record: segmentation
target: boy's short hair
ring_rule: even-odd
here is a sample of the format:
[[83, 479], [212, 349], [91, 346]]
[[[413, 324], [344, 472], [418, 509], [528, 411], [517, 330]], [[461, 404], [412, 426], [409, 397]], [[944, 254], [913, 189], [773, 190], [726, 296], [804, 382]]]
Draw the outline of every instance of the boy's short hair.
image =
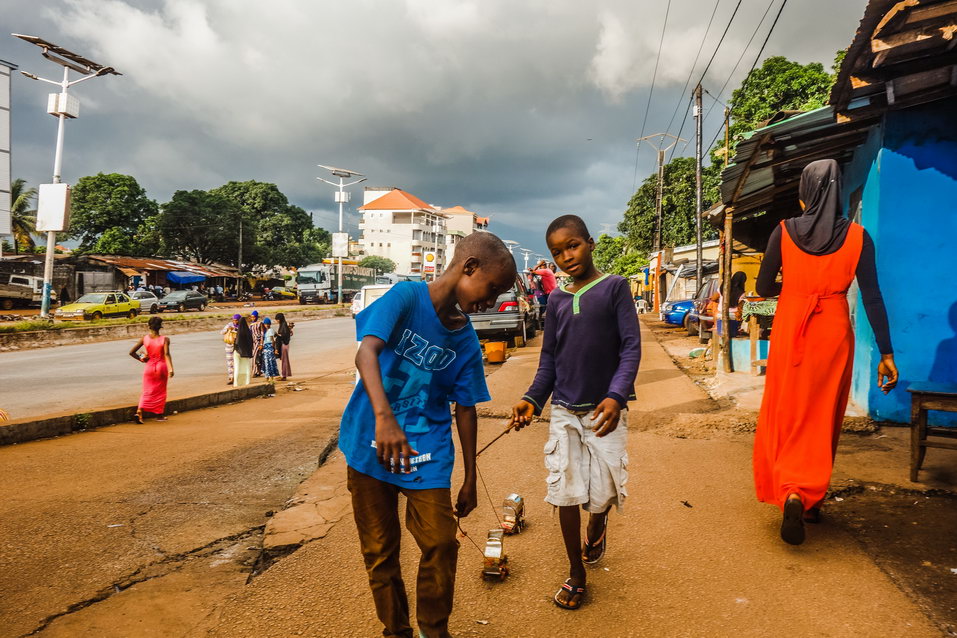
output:
[[577, 215], [567, 214], [557, 218], [550, 223], [546, 231], [546, 239], [554, 232], [565, 227], [584, 239], [590, 239], [591, 235], [583, 219]]
[[449, 268], [470, 257], [475, 257], [483, 264], [499, 264], [506, 267], [516, 268], [515, 261], [509, 249], [500, 238], [490, 232], [474, 232], [464, 238], [456, 244], [454, 256]]

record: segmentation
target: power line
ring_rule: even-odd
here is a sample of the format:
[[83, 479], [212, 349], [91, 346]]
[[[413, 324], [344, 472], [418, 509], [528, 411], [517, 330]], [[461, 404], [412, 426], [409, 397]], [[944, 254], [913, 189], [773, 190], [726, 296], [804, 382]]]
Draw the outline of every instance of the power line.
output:
[[[716, 46], [706, 67], [699, 80], [700, 84], [706, 75], [731, 26], [742, 3], [742, 0], [738, 0], [733, 12]], [[680, 137], [684, 126], [687, 121], [687, 115], [690, 108], [690, 102], [682, 119], [682, 123], [677, 136]], [[669, 162], [674, 153], [674, 149], [673, 147], [669, 156]]]
[[647, 101], [642, 123], [641, 130], [637, 144], [636, 153], [636, 167], [632, 191], [634, 191], [637, 185], [637, 154], [640, 149], [640, 142], [643, 137], [655, 85], [662, 47], [670, 11], [671, 0], [668, 0], [657, 53], [652, 82]]
[[[706, 31], [702, 39], [694, 61], [690, 70], [684, 86], [680, 94], [685, 95], [696, 68], [700, 55], [711, 29], [712, 23], [721, 0], [716, 0]], [[681, 98], [677, 102], [672, 116], [665, 130], [670, 131], [672, 125], [679, 109], [680, 110]]]
[[[787, 0], [783, 0], [781, 4], [764, 41], [753, 63], [746, 76], [746, 80], [750, 76], [750, 73], [754, 70], [771, 36], [787, 2]], [[721, 128], [719, 128], [709, 147], [709, 150], [714, 144], [721, 132]], [[734, 109], [734, 103], [732, 102], [730, 109]], [[727, 148], [725, 152], [729, 152]]]

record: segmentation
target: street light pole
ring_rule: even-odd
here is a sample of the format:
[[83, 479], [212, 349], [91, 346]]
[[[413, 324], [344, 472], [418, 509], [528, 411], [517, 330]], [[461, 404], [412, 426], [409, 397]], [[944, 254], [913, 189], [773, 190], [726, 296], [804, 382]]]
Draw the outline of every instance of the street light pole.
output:
[[[62, 160], [66, 117], [74, 118], [78, 116], [78, 102], [69, 95], [69, 88], [74, 85], [100, 75], [122, 75], [110, 67], [101, 65], [38, 37], [14, 33], [12, 35], [41, 48], [43, 57], [62, 66], [63, 70], [62, 80], [58, 82], [37, 76], [21, 70], [23, 75], [31, 79], [59, 86], [61, 93], [51, 95], [48, 104], [48, 112], [58, 117], [58, 123], [52, 184], [61, 184]], [[44, 281], [40, 317], [49, 318], [57, 230], [47, 230], [45, 259], [44, 264]], [[68, 79], [70, 69], [82, 74], [84, 76], [72, 82]]]
[[695, 294], [700, 290], [703, 280], [702, 221], [703, 205], [702, 170], [702, 126], [703, 122], [702, 93], [702, 87], [700, 83], [695, 87], [694, 98], [695, 102], [694, 109], [694, 114], [696, 125], [695, 143], [696, 165], [695, 169], [696, 183], [696, 213], [695, 217], [696, 223], [696, 281]]
[[[356, 171], [323, 165], [317, 165], [329, 171], [334, 175], [339, 178], [338, 184], [317, 176], [317, 179], [338, 188], [335, 200], [339, 203], [338, 234], [341, 236], [343, 229], [344, 203], [348, 200], [348, 193], [343, 189], [347, 186], [351, 186], [366, 181], [366, 177], [346, 184], [343, 179], [364, 175]], [[342, 271], [343, 267], [341, 250], [337, 258], [337, 303], [341, 305], [343, 302], [342, 287]], [[346, 244], [346, 251], [348, 251], [348, 238]], [[335, 242], [333, 244], [335, 248]]]

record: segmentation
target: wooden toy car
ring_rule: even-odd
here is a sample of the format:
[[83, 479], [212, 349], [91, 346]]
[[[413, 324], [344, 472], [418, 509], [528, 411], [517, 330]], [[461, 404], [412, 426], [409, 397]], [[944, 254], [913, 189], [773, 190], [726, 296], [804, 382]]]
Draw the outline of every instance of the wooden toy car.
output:
[[518, 494], [514, 493], [507, 496], [504, 502], [503, 508], [502, 527], [505, 533], [509, 535], [520, 533], [524, 529], [525, 525], [524, 499]]
[[508, 565], [508, 557], [504, 550], [504, 529], [491, 529], [488, 533], [484, 554], [483, 578], [504, 580], [507, 576], [509, 572]]

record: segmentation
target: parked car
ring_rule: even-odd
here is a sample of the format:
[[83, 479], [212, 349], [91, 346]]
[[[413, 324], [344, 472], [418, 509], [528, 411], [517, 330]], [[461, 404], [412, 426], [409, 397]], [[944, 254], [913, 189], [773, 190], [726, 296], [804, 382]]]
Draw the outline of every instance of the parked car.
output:
[[541, 313], [538, 301], [530, 292], [522, 280], [518, 278], [511, 290], [499, 296], [492, 308], [484, 312], [469, 314], [472, 324], [480, 339], [505, 337], [509, 342], [520, 336], [529, 339], [535, 336], [536, 332], [541, 326]]
[[685, 326], [689, 335], [699, 335], [700, 343], [706, 343], [710, 340], [714, 322], [714, 318], [709, 307], [711, 297], [719, 292], [720, 282], [716, 277], [702, 284], [693, 300], [694, 306], [687, 315]]
[[289, 299], [297, 299], [297, 294], [295, 291], [283, 286], [276, 286], [278, 287], [271, 288], [268, 293], [264, 295], [264, 299], [274, 300]]
[[351, 308], [351, 312], [353, 319], [363, 310], [385, 294], [388, 290], [392, 288], [393, 284], [379, 284], [363, 286], [353, 297]]
[[689, 312], [694, 306], [694, 302], [691, 298], [686, 300], [679, 300], [663, 303], [660, 309], [660, 315], [661, 321], [672, 325], [683, 326], [687, 329], [688, 316]]
[[127, 316], [133, 319], [140, 311], [140, 302], [119, 291], [108, 292], [88, 293], [81, 296], [76, 302], [62, 306], [55, 311], [54, 318], [64, 320], [91, 320], [95, 321], [105, 317], [118, 316]]
[[147, 291], [135, 291], [129, 295], [133, 299], [139, 301], [141, 310], [150, 312], [150, 314], [155, 314], [159, 308], [159, 298], [153, 292]]
[[208, 300], [206, 296], [196, 291], [180, 290], [173, 291], [159, 300], [158, 305], [159, 313], [168, 310], [175, 310], [181, 312], [194, 308], [200, 311], [205, 310]]

